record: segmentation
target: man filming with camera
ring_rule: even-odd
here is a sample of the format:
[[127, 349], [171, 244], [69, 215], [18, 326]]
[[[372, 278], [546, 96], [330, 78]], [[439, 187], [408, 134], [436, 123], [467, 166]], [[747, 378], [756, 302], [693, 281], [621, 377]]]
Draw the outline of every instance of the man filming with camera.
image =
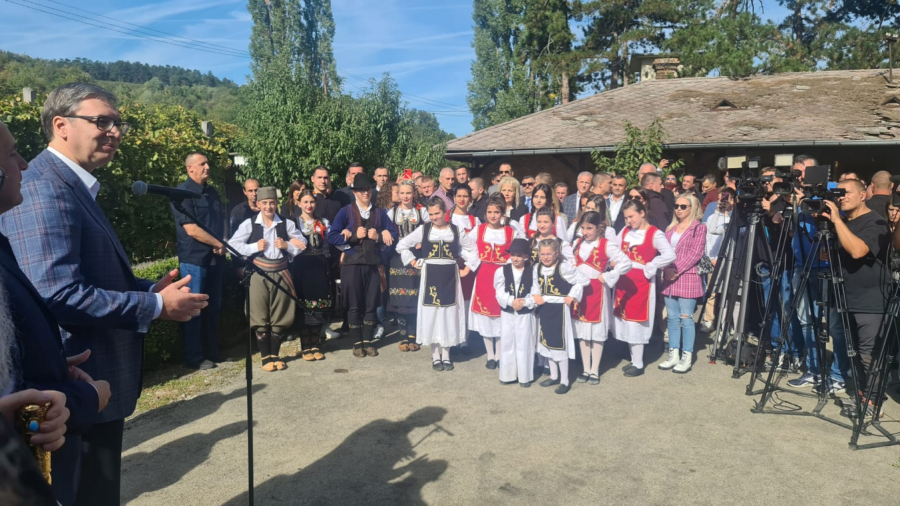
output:
[[[884, 337], [878, 335], [881, 322], [884, 316], [890, 281], [888, 269], [884, 266], [884, 259], [890, 243], [890, 232], [886, 221], [866, 205], [866, 187], [857, 180], [848, 179], [839, 183], [837, 187], [846, 193], [838, 199], [839, 205], [829, 200], [822, 202], [826, 208], [817, 216], [832, 222], [838, 243], [837, 250], [845, 290], [850, 332], [858, 354], [861, 370], [856, 387], [861, 398], [871, 377], [875, 351], [880, 349], [878, 342]], [[831, 332], [834, 342], [834, 351], [840, 369], [845, 378], [850, 367], [840, 315], [834, 308], [830, 308]], [[864, 404], [868, 401], [867, 415], [871, 414], [871, 400], [863, 399]], [[822, 260], [826, 259], [827, 251], [821, 250]], [[851, 409], [850, 416], [857, 416]]]

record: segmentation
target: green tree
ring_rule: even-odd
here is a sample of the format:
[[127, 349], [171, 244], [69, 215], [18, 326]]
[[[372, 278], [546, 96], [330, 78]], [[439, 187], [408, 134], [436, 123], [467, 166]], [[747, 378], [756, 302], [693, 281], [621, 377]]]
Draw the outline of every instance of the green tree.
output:
[[[640, 165], [647, 162], [657, 164], [664, 158], [663, 151], [664, 145], [667, 135], [658, 118], [652, 122], [646, 129], [641, 129], [626, 121], [624, 125], [627, 140], [616, 145], [614, 155], [610, 157], [598, 151], [592, 151], [591, 156], [598, 171], [602, 171], [625, 175], [630, 185], [639, 185], [638, 174]], [[682, 167], [684, 162], [679, 159], [669, 164], [663, 173], [667, 174], [673, 170]]]

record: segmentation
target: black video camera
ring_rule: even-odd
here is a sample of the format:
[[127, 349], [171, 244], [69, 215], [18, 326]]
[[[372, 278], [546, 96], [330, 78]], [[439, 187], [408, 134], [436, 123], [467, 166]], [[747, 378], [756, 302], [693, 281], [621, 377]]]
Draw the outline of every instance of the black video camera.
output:
[[837, 204], [839, 199], [846, 195], [846, 190], [842, 188], [826, 189], [820, 186], [810, 188], [804, 188], [805, 199], [801, 203], [800, 210], [804, 213], [815, 214], [828, 213], [829, 209], [825, 206], [824, 201], [829, 200]]
[[761, 177], [760, 157], [757, 157], [743, 162], [741, 170], [735, 169], [728, 170], [727, 174], [730, 180], [734, 181], [737, 189], [737, 200], [746, 201], [761, 200], [765, 195], [765, 189], [762, 183], [772, 181], [772, 176]]

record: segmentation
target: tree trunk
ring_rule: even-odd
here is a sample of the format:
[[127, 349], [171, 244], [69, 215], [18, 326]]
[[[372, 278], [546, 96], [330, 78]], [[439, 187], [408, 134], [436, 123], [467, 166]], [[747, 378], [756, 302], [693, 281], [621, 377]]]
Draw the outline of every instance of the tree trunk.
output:
[[629, 72], [628, 50], [627, 43], [623, 45], [623, 56], [621, 64], [622, 76], [623, 87], [628, 86], [629, 82], [628, 76]]
[[564, 71], [563, 70], [561, 80], [561, 90], [562, 104], [566, 104], [569, 103], [569, 96], [570, 92], [569, 87], [569, 79], [568, 72]]

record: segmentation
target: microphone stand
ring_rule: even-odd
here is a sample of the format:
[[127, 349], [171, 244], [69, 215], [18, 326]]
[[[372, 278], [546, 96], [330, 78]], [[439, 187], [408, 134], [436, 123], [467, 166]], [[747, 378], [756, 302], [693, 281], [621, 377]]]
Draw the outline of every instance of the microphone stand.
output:
[[[297, 305], [303, 309], [305, 315], [310, 316], [324, 326], [328, 323], [325, 319], [314, 313], [301, 304], [298, 298], [274, 279], [268, 272], [262, 270], [253, 263], [252, 258], [257, 255], [244, 256], [229, 244], [225, 238], [220, 236], [205, 225], [192, 213], [183, 206], [183, 199], [175, 197], [169, 197], [174, 209], [193, 220], [195, 225], [223, 244], [233, 257], [242, 260], [244, 264], [244, 277], [239, 281], [245, 292], [245, 309], [249, 321], [250, 312], [250, 284], [253, 274], [258, 274], [272, 283], [276, 288], [289, 296]], [[254, 337], [253, 328], [248, 326], [248, 335], [245, 360], [246, 393], [247, 405], [248, 463], [248, 502], [250, 506], [254, 505], [254, 465], [253, 448], [252, 367], [252, 345]]]

